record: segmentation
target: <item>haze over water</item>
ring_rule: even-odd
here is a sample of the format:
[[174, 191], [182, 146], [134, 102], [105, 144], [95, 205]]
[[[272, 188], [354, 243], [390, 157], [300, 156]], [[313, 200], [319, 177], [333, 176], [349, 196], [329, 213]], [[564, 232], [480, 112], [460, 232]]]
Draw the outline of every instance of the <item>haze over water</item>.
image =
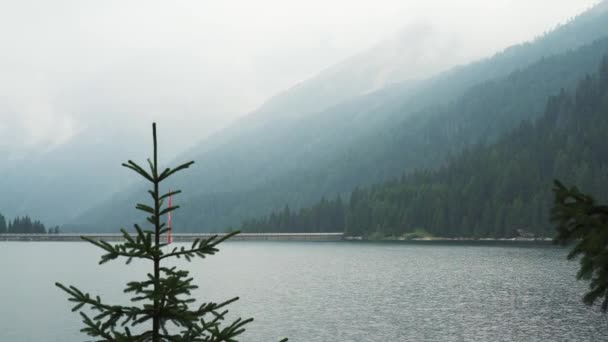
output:
[[[277, 341], [284, 336], [293, 341], [319, 342], [328, 341], [603, 341], [608, 334], [608, 322], [598, 309], [585, 307], [580, 300], [587, 286], [575, 280], [577, 263], [566, 261], [566, 250], [557, 247], [506, 244], [492, 246], [456, 244], [240, 242], [222, 244], [218, 255], [183, 266], [191, 270], [200, 289], [195, 293], [198, 298], [217, 301], [239, 295], [242, 299], [230, 308], [233, 313], [256, 318], [241, 340], [248, 341]], [[112, 301], [119, 300], [124, 304], [123, 285], [150, 270], [143, 263], [128, 267], [119, 261], [97, 267], [99, 251], [86, 243], [29, 243], [1, 242], [0, 247], [0, 267], [4, 281], [0, 282], [0, 323], [0, 341], [72, 341], [85, 340], [77, 314], [68, 312], [70, 307], [64, 294], [52, 284], [56, 281], [72, 284]]]

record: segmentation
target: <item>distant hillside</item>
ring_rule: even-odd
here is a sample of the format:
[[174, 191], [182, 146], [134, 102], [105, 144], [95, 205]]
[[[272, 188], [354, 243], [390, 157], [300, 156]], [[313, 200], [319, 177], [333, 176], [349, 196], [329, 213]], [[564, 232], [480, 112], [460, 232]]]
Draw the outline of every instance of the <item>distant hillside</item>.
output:
[[551, 185], [554, 178], [578, 185], [602, 201], [608, 200], [608, 142], [605, 137], [608, 127], [608, 57], [605, 57], [597, 75], [584, 77], [573, 92], [560, 91], [559, 95], [550, 97], [542, 115], [532, 124], [525, 120], [516, 128], [503, 136], [494, 144], [472, 147], [452, 159], [446, 166], [434, 171], [418, 171], [404, 176], [399, 179], [355, 190], [348, 201], [323, 199], [312, 207], [295, 211], [288, 208], [262, 218], [245, 222], [241, 228], [245, 231], [344, 231], [353, 236], [396, 237], [411, 234], [428, 234], [444, 237], [517, 237], [517, 230], [541, 236], [553, 236], [554, 231], [549, 222], [549, 211], [552, 201]]
[[[0, 208], [13, 215], [32, 213], [48, 222], [61, 223], [72, 221], [84, 211], [106, 200], [116, 191], [124, 189], [133, 179], [119, 166], [125, 159], [147, 154], [148, 123], [135, 127], [132, 122], [121, 122], [115, 112], [133, 110], [128, 108], [107, 108], [103, 103], [96, 109], [98, 118], [90, 125], [83, 127], [66, 142], [52, 147], [46, 146], [24, 149], [19, 151], [0, 145], [0, 191], [5, 195], [0, 198]], [[445, 65], [453, 65], [456, 61], [445, 59], [433, 63], [404, 55], [408, 50], [404, 42], [394, 39], [382, 43], [375, 47], [322, 72], [313, 80], [295, 86], [284, 95], [271, 100], [258, 110], [264, 118], [246, 119], [226, 134], [218, 135], [192, 150], [198, 154], [222, 144], [226, 141], [268, 122], [276, 116], [289, 116], [293, 118], [323, 109], [349, 98], [363, 94], [374, 88], [395, 82], [429, 75]], [[446, 44], [440, 36], [417, 37], [420, 45], [441, 46]], [[167, 123], [159, 122], [163, 135], [162, 152], [177, 139], [167, 135]], [[96, 87], [96, 80], [91, 80], [90, 88], [79, 88], [77, 93], [69, 95], [88, 97], [87, 92], [100, 91]], [[191, 130], [200, 134], [200, 139], [208, 134], [208, 127]], [[62, 193], [66, 200], [56, 201], [57, 193]], [[199, 108], [201, 112], [210, 111], [210, 108]], [[181, 146], [183, 151], [191, 146]], [[390, 77], [383, 76], [390, 70]], [[94, 116], [90, 112], [80, 114]], [[104, 118], [110, 115], [114, 120]], [[312, 98], [316, 101], [304, 100]], [[238, 92], [234, 97], [239, 98]]]
[[[121, 100], [117, 89], [105, 89], [111, 94], [101, 94], [105, 99], [92, 109], [94, 113], [78, 113], [95, 119], [64, 143], [52, 147], [28, 148], [21, 151], [0, 149], [0, 191], [5, 195], [0, 198], [0, 208], [12, 215], [34, 214], [47, 222], [58, 223], [72, 222], [86, 210], [108, 200], [116, 191], [125, 189], [135, 178], [118, 166], [126, 159], [146, 155], [149, 138], [149, 122], [122, 122], [120, 113], [138, 112], [153, 105], [145, 103], [142, 108], [130, 106], [123, 107], [112, 102]], [[394, 83], [406, 81], [413, 85], [416, 79], [424, 78], [464, 60], [462, 56], [452, 55], [446, 58], [441, 52], [447, 50], [452, 43], [450, 35], [433, 32], [418, 32], [416, 27], [408, 27], [396, 36], [321, 72], [310, 80], [298, 84], [269, 100], [254, 113], [194, 147], [176, 143], [183, 140], [203, 139], [209, 135], [211, 127], [185, 127], [182, 136], [176, 136], [176, 128], [184, 124], [179, 120], [159, 122], [162, 156], [172, 158], [178, 145], [185, 158], [213, 152], [256, 132], [267, 131], [269, 126], [281, 126], [283, 121], [291, 123], [347, 100]], [[212, 93], [200, 94], [203, 101], [175, 105], [177, 118], [181, 111], [215, 112], [217, 108], [201, 106], [206, 100], [222, 95], [215, 100], [229, 99], [239, 103], [246, 92], [257, 93], [256, 89], [247, 89], [252, 83], [245, 79], [242, 84], [235, 85], [216, 80], [216, 74], [210, 75], [202, 73], [201, 86], [207, 85], [213, 89]], [[80, 97], [89, 98], [91, 93], [102, 91], [106, 76], [112, 77], [110, 72], [88, 80], [68, 95], [68, 102], [78, 103]], [[240, 108], [241, 106], [228, 103], [218, 108]], [[66, 200], [54, 200], [58, 193], [63, 193]], [[433, 58], [420, 58], [420, 55], [437, 56]], [[267, 82], [274, 83], [271, 75]], [[122, 70], [111, 69], [114, 74]], [[75, 105], [74, 111], [80, 111], [79, 107]], [[214, 66], [203, 66], [202, 70]], [[127, 67], [118, 64], [116, 68]], [[223, 116], [221, 110], [216, 116]], [[235, 181], [235, 187], [242, 184]]]
[[127, 172], [120, 168], [120, 162], [135, 154], [142, 154], [146, 141], [133, 141], [127, 131], [118, 126], [109, 128], [85, 130], [77, 134], [70, 143], [56, 146], [49, 151], [41, 151], [37, 153], [31, 153], [24, 159], [9, 162], [0, 169], [0, 193], [0, 209], [11, 216], [22, 216], [30, 213], [53, 225], [63, 223], [76, 217], [86, 208], [102, 201], [113, 191], [128, 186], [132, 180]]
[[[359, 96], [325, 97], [319, 93], [328, 87], [322, 77], [304, 83], [274, 98], [261, 108], [233, 126], [192, 149], [179, 160], [194, 159], [198, 164], [171, 186], [186, 189], [184, 210], [174, 220], [188, 230], [219, 230], [228, 225], [238, 224], [244, 218], [257, 216], [291, 202], [295, 208], [311, 204], [321, 196], [346, 192], [361, 184], [369, 184], [401, 174], [405, 169], [440, 166], [449, 153], [429, 155], [429, 151], [457, 152], [472, 143], [491, 140], [523, 119], [532, 117], [542, 110], [543, 99], [557, 88], [570, 86], [582, 73], [590, 71], [605, 51], [605, 42], [599, 42], [586, 48], [554, 59], [549, 56], [578, 48], [608, 34], [606, 4], [604, 3], [564, 26], [532, 42], [513, 47], [491, 58], [449, 71], [426, 81], [393, 85], [376, 92]], [[109, 227], [138, 219], [126, 204], [141, 198], [141, 191], [131, 189], [114, 197], [111, 201], [84, 214], [73, 223], [91, 223], [98, 230], [100, 222], [107, 222]], [[508, 101], [512, 103], [500, 120], [495, 119], [489, 109], [493, 106]], [[445, 126], [432, 124], [435, 117], [444, 117], [444, 110], [452, 114]], [[471, 118], [480, 117], [482, 112], [490, 112], [478, 125], [468, 125]], [[480, 103], [477, 98], [487, 99], [488, 104]], [[430, 127], [438, 131], [427, 132]], [[465, 132], [472, 132], [463, 139]]]

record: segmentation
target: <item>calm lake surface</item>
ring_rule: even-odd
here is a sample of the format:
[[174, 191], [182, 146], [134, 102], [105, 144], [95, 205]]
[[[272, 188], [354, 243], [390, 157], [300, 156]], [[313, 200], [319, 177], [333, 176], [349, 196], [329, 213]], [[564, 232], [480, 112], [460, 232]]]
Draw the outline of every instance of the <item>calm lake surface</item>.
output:
[[[608, 341], [608, 320], [597, 309], [584, 306], [580, 301], [587, 284], [574, 280], [578, 263], [565, 261], [566, 250], [550, 246], [515, 245], [367, 243], [230, 242], [225, 244], [218, 255], [188, 264], [200, 288], [196, 295], [201, 299], [217, 301], [239, 295], [242, 299], [231, 307], [232, 314], [255, 318], [241, 341], [277, 341], [282, 337], [289, 337], [291, 341], [362, 341]], [[98, 249], [85, 243], [37, 242], [0, 242], [0, 341], [84, 341], [88, 338], [80, 333], [81, 324], [78, 315], [71, 312], [65, 295], [52, 284], [56, 281], [72, 284], [112, 301], [121, 301], [123, 285], [148, 271], [143, 262], [126, 267], [121, 261], [98, 266]]]

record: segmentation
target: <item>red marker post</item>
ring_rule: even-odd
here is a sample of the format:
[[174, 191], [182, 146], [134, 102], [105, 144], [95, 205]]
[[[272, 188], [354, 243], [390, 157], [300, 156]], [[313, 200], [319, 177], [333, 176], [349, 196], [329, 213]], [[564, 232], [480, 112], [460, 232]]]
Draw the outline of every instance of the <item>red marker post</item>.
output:
[[[167, 244], [169, 244], [172, 242], [171, 229], [171, 212], [170, 210], [167, 214]], [[171, 195], [168, 198], [168, 207], [169, 209], [172, 205]], [[168, 191], [171, 192], [171, 190]]]

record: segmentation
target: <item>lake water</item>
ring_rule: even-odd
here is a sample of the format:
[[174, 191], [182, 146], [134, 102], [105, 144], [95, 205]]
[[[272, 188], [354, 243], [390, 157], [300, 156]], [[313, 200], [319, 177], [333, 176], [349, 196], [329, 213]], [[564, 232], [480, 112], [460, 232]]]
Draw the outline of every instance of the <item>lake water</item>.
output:
[[[565, 261], [566, 250], [552, 246], [502, 245], [491, 246], [459, 244], [231, 242], [225, 244], [218, 255], [186, 265], [191, 270], [200, 289], [196, 294], [200, 299], [217, 301], [239, 295], [242, 299], [231, 307], [232, 314], [255, 318], [241, 341], [277, 341], [282, 337], [304, 342], [353, 341], [608, 341], [608, 320], [595, 308], [588, 308], [580, 302], [587, 284], [574, 280], [578, 263]], [[87, 243], [31, 242], [0, 242], [0, 341], [83, 341], [88, 339], [79, 332], [81, 325], [78, 315], [72, 312], [64, 294], [52, 284], [56, 281], [72, 284], [113, 301], [121, 301], [123, 284], [144, 274], [147, 270], [144, 263], [126, 266], [120, 261], [97, 267], [99, 251]]]

